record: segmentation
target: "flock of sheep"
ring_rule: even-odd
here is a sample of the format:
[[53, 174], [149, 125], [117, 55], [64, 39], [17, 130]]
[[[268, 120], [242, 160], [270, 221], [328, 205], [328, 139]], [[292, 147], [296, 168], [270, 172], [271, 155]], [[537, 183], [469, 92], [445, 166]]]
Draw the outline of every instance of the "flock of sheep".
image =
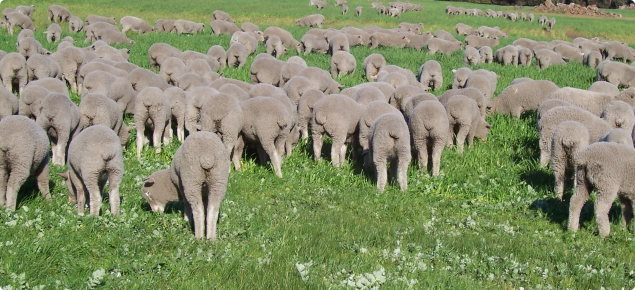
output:
[[[537, 111], [542, 166], [550, 163], [556, 179], [555, 194], [562, 199], [566, 175], [575, 172], [576, 183], [570, 209], [570, 230], [577, 230], [581, 208], [592, 189], [597, 189], [596, 214], [601, 236], [609, 235], [608, 209], [618, 195], [623, 206], [623, 225], [630, 221], [635, 194], [628, 168], [635, 161], [633, 143], [635, 87], [620, 91], [617, 86], [635, 86], [635, 67], [612, 59], [635, 60], [635, 50], [621, 42], [579, 38], [569, 41], [538, 42], [522, 38], [493, 52], [499, 37], [508, 37], [501, 29], [483, 26], [477, 29], [458, 23], [455, 32], [466, 36], [465, 65], [496, 62], [508, 65], [530, 65], [534, 57], [539, 68], [578, 60], [597, 68], [598, 81], [587, 90], [559, 87], [549, 81], [518, 78], [496, 97], [497, 74], [488, 70], [465, 67], [455, 70], [452, 87], [438, 98], [427, 91], [443, 89], [442, 67], [435, 59], [424, 62], [416, 75], [410, 70], [388, 64], [382, 54], [374, 53], [364, 59], [363, 66], [368, 82], [344, 89], [334, 78], [355, 71], [357, 60], [349, 51], [355, 45], [406, 47], [450, 54], [464, 47], [449, 31], [422, 32], [424, 24], [401, 23], [398, 28], [388, 29], [373, 26], [320, 29], [325, 17], [315, 14], [297, 20], [295, 24], [313, 27], [298, 41], [285, 29], [270, 26], [263, 31], [253, 23], [245, 22], [239, 28], [228, 14], [217, 9], [210, 25], [214, 34], [231, 34], [230, 48], [213, 45], [206, 54], [181, 50], [164, 43], [154, 43], [148, 50], [150, 67], [160, 70], [158, 74], [128, 62], [131, 50], [111, 48], [112, 43], [135, 43], [125, 36], [125, 31], [193, 33], [203, 32], [204, 24], [183, 20], [158, 19], [154, 28], [140, 18], [127, 16], [120, 19], [121, 32], [115, 18], [92, 15], [84, 22], [63, 7], [54, 4], [48, 8], [50, 24], [46, 40], [59, 43], [55, 53], [47, 52], [33, 36], [32, 5], [3, 11], [10, 34], [19, 25], [18, 52], [1, 53], [0, 68], [0, 169], [0, 205], [15, 211], [18, 191], [27, 178], [34, 177], [44, 198], [49, 200], [49, 143], [52, 164], [68, 166], [68, 172], [59, 175], [66, 179], [69, 202], [78, 204], [78, 213], [83, 213], [88, 198], [90, 214], [99, 215], [104, 183], [109, 182], [110, 211], [119, 214], [119, 186], [124, 172], [122, 148], [126, 146], [132, 128], [136, 129], [136, 156], [140, 157], [145, 144], [151, 143], [157, 153], [175, 136], [183, 143], [174, 156], [170, 169], [157, 171], [145, 180], [141, 193], [155, 212], [162, 212], [168, 202], [182, 200], [185, 205], [185, 216], [193, 225], [196, 238], [214, 239], [220, 204], [225, 194], [231, 162], [238, 171], [244, 146], [255, 143], [262, 165], [270, 160], [276, 176], [281, 177], [284, 157], [291, 154], [299, 139], [311, 136], [315, 160], [320, 160], [324, 135], [332, 138], [331, 161], [336, 168], [346, 161], [347, 146], [352, 146], [352, 159], [362, 158], [366, 169], [376, 172], [378, 190], [383, 191], [388, 179], [388, 163], [393, 168], [402, 191], [407, 189], [407, 169], [415, 150], [421, 170], [437, 177], [443, 149], [455, 143], [459, 154], [477, 138], [485, 140], [491, 130], [485, 116], [495, 112], [519, 117], [524, 111]], [[254, 54], [263, 41], [268, 52], [256, 56], [250, 68], [251, 83], [219, 76], [220, 67], [243, 67], [248, 55]], [[287, 50], [296, 48], [300, 52], [331, 54], [331, 71], [308, 66], [300, 56], [294, 56], [285, 61], [278, 60]], [[68, 21], [70, 31], [84, 31], [90, 46], [78, 49], [70, 38], [61, 39], [60, 21]], [[68, 87], [82, 96], [79, 106], [70, 101]], [[134, 127], [130, 128], [123, 122], [123, 114], [134, 114]], [[389, 7], [408, 7], [394, 2]]]

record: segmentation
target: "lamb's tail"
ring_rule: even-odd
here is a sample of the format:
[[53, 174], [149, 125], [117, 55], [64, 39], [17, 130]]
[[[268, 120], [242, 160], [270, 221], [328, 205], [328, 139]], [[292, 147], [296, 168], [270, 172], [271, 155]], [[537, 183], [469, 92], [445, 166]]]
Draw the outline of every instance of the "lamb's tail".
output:
[[278, 117], [277, 123], [279, 127], [279, 128], [283, 129], [282, 128], [286, 127], [288, 123], [287, 122], [286, 118], [282, 115]]
[[320, 125], [324, 125], [327, 121], [327, 117], [325, 113], [323, 112], [317, 111], [319, 112], [315, 112], [315, 119], [316, 123]]
[[213, 167], [215, 160], [213, 155], [205, 154], [206, 155], [201, 155], [199, 158], [199, 162], [201, 166], [204, 170], [209, 171]]

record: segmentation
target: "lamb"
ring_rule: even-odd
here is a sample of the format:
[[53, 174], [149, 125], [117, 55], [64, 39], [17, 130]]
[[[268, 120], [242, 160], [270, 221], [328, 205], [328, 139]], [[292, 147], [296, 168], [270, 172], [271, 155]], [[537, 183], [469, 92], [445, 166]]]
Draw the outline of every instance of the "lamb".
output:
[[365, 72], [368, 81], [372, 81], [376, 80], [378, 72], [386, 65], [386, 61], [382, 54], [374, 53], [365, 58], [363, 64], [363, 68]]
[[480, 48], [484, 46], [494, 47], [499, 45], [499, 41], [497, 37], [491, 38], [487, 38], [474, 35], [468, 35], [465, 40], [466, 46], [468, 45], [473, 46], [476, 48]]
[[219, 45], [214, 45], [207, 51], [207, 55], [213, 58], [214, 59], [216, 59], [220, 66], [220, 68], [224, 68], [225, 67], [227, 62], [226, 59], [226, 53], [223, 47]]
[[605, 43], [601, 47], [601, 52], [605, 57], [606, 60], [613, 60], [613, 58], [617, 58], [621, 59], [625, 62], [630, 61], [635, 61], [635, 54], [628, 45], [622, 42], [612, 41]]
[[367, 104], [361, 114], [358, 127], [359, 133], [359, 144], [363, 152], [367, 152], [369, 149], [369, 131], [374, 121], [378, 119], [382, 115], [390, 113], [395, 113], [401, 115], [401, 111], [400, 111], [393, 106], [383, 101], [374, 101]]
[[0, 121], [5, 117], [12, 115], [17, 115], [19, 112], [19, 102], [16, 96], [5, 88], [3, 86], [0, 90]]
[[296, 76], [287, 81], [283, 87], [286, 94], [291, 101], [296, 105], [297, 105], [302, 95], [307, 91], [313, 89], [311, 81], [307, 78], [302, 76]]
[[259, 154], [261, 163], [265, 163], [266, 159], [265, 152], [271, 161], [273, 169], [278, 177], [282, 178], [281, 166], [285, 143], [291, 128], [291, 117], [285, 105], [276, 99], [269, 97], [259, 96], [247, 100], [240, 103], [244, 116], [243, 127], [241, 131], [241, 135], [243, 142], [238, 142], [234, 150], [234, 156], [241, 156], [243, 149], [245, 143], [259, 143]]
[[100, 22], [104, 22], [112, 24], [112, 25], [116, 25], [117, 22], [115, 17], [108, 17], [96, 15], [89, 15], [85, 18], [86, 22], [86, 25], [90, 25], [94, 23]]
[[477, 31], [479, 36], [489, 38], [494, 38], [494, 37], [498, 38], [502, 38], [507, 37], [507, 34], [502, 31], [497, 27], [491, 28], [493, 27], [481, 26], [480, 26]]
[[528, 21], [533, 23], [534, 19], [534, 15], [533, 13], [529, 13], [527, 16], [527, 21]]
[[437, 52], [443, 53], [449, 56], [454, 52], [462, 49], [462, 43], [457, 41], [456, 42], [450, 41], [445, 40], [437, 38], [433, 38], [426, 42], [429, 50], [429, 54], [433, 54]]
[[574, 232], [578, 230], [580, 215], [583, 205], [588, 199], [590, 194], [594, 189], [597, 193], [595, 205], [595, 216], [600, 236], [604, 238], [610, 234], [610, 226], [608, 215], [614, 201], [618, 197], [622, 207], [622, 227], [626, 227], [633, 215], [633, 195], [629, 168], [633, 165], [633, 156], [635, 149], [625, 145], [606, 142], [600, 142], [588, 146], [576, 156], [576, 175], [575, 192], [571, 199], [569, 213], [569, 230]]
[[518, 50], [518, 61], [521, 65], [526, 66], [530, 66], [533, 58], [534, 56], [533, 52], [530, 49], [523, 47], [519, 49]]
[[562, 201], [565, 185], [565, 179], [570, 178], [575, 168], [575, 156], [590, 144], [589, 133], [586, 127], [582, 123], [575, 121], [563, 121], [554, 129], [553, 136], [551, 143], [551, 154], [550, 165], [555, 179], [554, 188], [554, 192], [558, 199]]
[[4, 136], [0, 140], [0, 206], [2, 206], [10, 211], [16, 211], [18, 192], [20, 188], [28, 178], [36, 178], [39, 189], [44, 199], [48, 201], [51, 197], [49, 190], [49, 141], [47, 137], [46, 132], [33, 121], [26, 117], [22, 116], [6, 116], [0, 122], [0, 136]]
[[481, 91], [475, 88], [463, 88], [461, 89], [454, 89], [448, 90], [441, 95], [438, 99], [439, 102], [445, 106], [448, 100], [453, 96], [458, 95], [462, 95], [468, 97], [476, 102], [482, 117], [486, 118], [486, 113], [487, 101]]
[[549, 19], [546, 23], [547, 26], [546, 31], [549, 32], [553, 29], [553, 25], [554, 26], [556, 21], [553, 17]]
[[481, 57], [478, 50], [475, 48], [471, 46], [467, 46], [464, 52], [463, 57], [463, 64], [466, 65], [478, 65], [481, 59]]
[[286, 47], [282, 45], [282, 42], [278, 36], [274, 35], [271, 35], [266, 42], [266, 50], [267, 54], [271, 54], [272, 55], [275, 53], [276, 58], [280, 58], [286, 51]]
[[[185, 215], [193, 227], [196, 238], [202, 239], [205, 234], [207, 240], [213, 241], [216, 237], [216, 225], [218, 221], [219, 208], [226, 191], [229, 172], [229, 161], [220, 139], [214, 133], [206, 132], [197, 132], [187, 138], [175, 154], [170, 169], [171, 182], [177, 186], [180, 197], [185, 203]], [[207, 188], [207, 192], [201, 191]], [[204, 204], [207, 199], [207, 205]]]
[[544, 25], [545, 25], [548, 19], [545, 15], [541, 15], [539, 18], [539, 24]]
[[[113, 66], [100, 62], [94, 61], [90, 61], [92, 62], [87, 63], [80, 68], [78, 75], [78, 83], [83, 83], [86, 75], [94, 71], [103, 71], [119, 77], [126, 77], [129, 75], [126, 71], [116, 68]], [[28, 66], [28, 60], [27, 63]]]
[[163, 213], [167, 204], [171, 202], [175, 202], [179, 201], [179, 195], [177, 186], [172, 182], [169, 169], [154, 171], [146, 180], [145, 178], [142, 188], [142, 195], [148, 202], [153, 212]]
[[103, 40], [109, 44], [130, 44], [134, 45], [136, 43], [132, 40], [127, 38], [123, 33], [116, 31], [104, 29], [105, 30], [101, 30], [94, 32], [97, 39]]
[[610, 101], [605, 107], [600, 117], [609, 123], [613, 129], [622, 128], [630, 132], [632, 132], [635, 125], [635, 116], [632, 105], [620, 100]]
[[164, 19], [159, 19], [155, 20], [155, 31], [158, 32], [170, 32], [170, 33], [175, 31], [174, 24], [176, 20]]
[[[238, 31], [233, 34], [232, 39], [231, 41], [230, 39], [230, 45], [236, 42], [240, 42], [240, 43], [244, 44], [248, 54], [252, 54], [256, 52], [258, 48], [258, 41], [254, 36], [249, 33], [241, 32], [243, 31]], [[280, 42], [279, 47], [280, 45], [279, 50], [282, 51], [286, 51], [286, 47], [282, 46]]]
[[285, 62], [274, 58], [269, 55], [269, 57], [264, 57], [260, 58], [256, 57], [253, 62], [250, 69], [251, 76], [251, 80], [252, 84], [263, 83], [268, 83], [274, 85], [279, 84], [280, 80], [280, 73], [281, 69]]
[[421, 171], [428, 169], [429, 159], [431, 159], [432, 169], [432, 176], [438, 176], [440, 169], [440, 161], [442, 153], [448, 138], [448, 133], [450, 129], [448, 117], [445, 108], [440, 102], [434, 101], [423, 101], [416, 106], [409, 118], [409, 126], [412, 133], [413, 142], [415, 149], [418, 153], [418, 165]]
[[61, 38], [62, 29], [61, 28], [58, 24], [54, 23], [53, 23], [48, 26], [48, 27], [45, 33], [46, 33], [47, 37], [47, 40], [49, 43], [59, 41]]
[[362, 6], [357, 6], [355, 10], [356, 15], [357, 17], [361, 16], [362, 10]]
[[120, 23], [122, 27], [121, 33], [125, 33], [127, 31], [134, 31], [140, 33], [138, 34], [143, 34], [154, 31], [154, 28], [151, 26], [144, 20], [140, 18], [131, 16], [125, 16], [120, 19]]
[[605, 80], [617, 86], [624, 86], [628, 87], [635, 86], [635, 67], [633, 66], [618, 62], [607, 62], [597, 71], [599, 76], [598, 80]]
[[547, 99], [540, 104], [536, 112], [536, 123], [539, 123], [542, 117], [545, 113], [551, 109], [556, 107], [573, 106], [573, 105], [568, 102], [562, 100], [556, 99]]
[[241, 26], [241, 30], [245, 32], [256, 32], [261, 31], [258, 25], [254, 24], [250, 22], [244, 22]]
[[604, 81], [596, 81], [590, 86], [588, 90], [590, 91], [611, 95], [618, 95], [620, 92], [617, 86], [608, 82]]
[[[174, 21], [173, 27], [172, 29], [178, 34], [196, 34], [200, 32], [203, 32], [205, 28], [204, 23], [198, 23], [191, 21], [179, 19]], [[219, 27], [217, 27], [217, 29], [222, 29]], [[228, 27], [232, 27], [229, 24]], [[226, 34], [231, 34], [229, 33], [223, 33]], [[219, 34], [221, 33], [216, 33]]]
[[443, 83], [442, 69], [440, 64], [435, 60], [427, 60], [420, 68], [417, 77], [420, 83], [424, 85], [424, 87], [432, 89], [432, 90], [436, 90], [441, 88]]
[[234, 23], [223, 20], [213, 20], [210, 24], [212, 30], [212, 34], [217, 35], [225, 34], [227, 35], [231, 35], [237, 31], [240, 31], [240, 27], [239, 29]]
[[390, 47], [396, 47], [403, 48], [406, 44], [410, 42], [410, 40], [408, 36], [397, 35], [380, 32], [376, 32], [371, 34], [369, 41], [369, 49], [373, 49], [379, 46]]
[[334, 6], [337, 6], [335, 7], [345, 5], [347, 1], [343, 0], [335, 0]]
[[263, 96], [284, 95], [285, 95], [286, 98], [286, 94], [283, 89], [273, 85], [264, 83], [259, 83], [261, 84], [256, 84], [252, 86], [248, 93], [250, 97], [251, 98], [259, 96]]
[[315, 1], [315, 6], [316, 6], [318, 10], [323, 9], [325, 8], [328, 3], [327, 1], [321, 1], [317, 0], [319, 1]]
[[19, 5], [21, 6], [17, 6], [15, 10], [31, 18], [33, 14], [35, 9], [35, 5], [23, 6], [25, 5]]
[[98, 40], [97, 33], [98, 31], [105, 30], [111, 30], [119, 33], [119, 29], [115, 25], [104, 22], [98, 22], [93, 24], [84, 26], [84, 29], [86, 37], [85, 42], [93, 41]]
[[381, 101], [386, 102], [387, 98], [386, 97], [381, 90], [375, 87], [371, 86], [365, 86], [354, 93], [351, 97], [355, 101], [365, 107], [371, 102], [376, 101]]
[[164, 94], [171, 106], [171, 123], [176, 125], [177, 138], [181, 143], [185, 138], [185, 134], [184, 127], [185, 123], [186, 103], [186, 94], [184, 90], [180, 88], [176, 87], [170, 87], [164, 90]]
[[128, 79], [130, 82], [134, 91], [138, 94], [141, 90], [147, 87], [155, 87], [159, 88], [163, 90], [167, 89], [168, 85], [166, 81], [160, 76], [148, 70], [141, 68], [136, 68], [127, 74]]
[[[417, 50], [421, 50], [425, 47], [426, 47], [429, 40], [435, 37], [431, 34], [428, 30], [421, 35], [410, 34], [406, 35], [409, 41], [408, 43], [407, 41], [405, 47], [412, 48]], [[403, 33], [398, 34], [403, 36]]]
[[185, 129], [191, 133], [199, 131], [201, 127], [200, 124], [200, 113], [201, 109], [205, 103], [213, 97], [219, 91], [206, 86], [202, 86], [193, 88], [186, 96], [185, 119]]
[[316, 27], [321, 28], [325, 18], [323, 15], [319, 14], [312, 14], [299, 19], [295, 19], [295, 25], [312, 27]]
[[48, 7], [49, 17], [48, 15], [48, 20], [52, 22], [57, 22], [68, 21], [69, 19], [72, 15], [68, 9], [64, 7], [57, 5], [52, 5]]
[[[213, 71], [209, 64], [206, 60], [200, 59], [193, 59], [187, 67], [190, 73], [194, 73], [211, 81], [220, 77], [220, 75]], [[161, 79], [165, 84], [167, 87], [167, 83]], [[214, 68], [218, 69], [218, 65]], [[216, 64], [216, 61], [213, 63]]]
[[333, 144], [331, 148], [331, 161], [335, 167], [339, 167], [345, 160], [346, 146], [343, 144], [348, 141], [353, 144], [353, 152], [356, 152], [357, 142], [358, 124], [363, 108], [361, 105], [345, 95], [332, 94], [323, 97], [314, 104], [311, 122], [314, 158], [316, 162], [320, 159], [323, 140], [323, 135], [325, 133], [333, 139]]
[[212, 13], [213, 19], [214, 20], [221, 20], [226, 21], [232, 23], [234, 23], [234, 21], [231, 16], [227, 13], [221, 10], [216, 10]]
[[515, 46], [511, 45], [509, 45], [498, 49], [495, 54], [495, 61], [503, 65], [507, 65], [512, 64], [516, 66], [518, 65], [519, 58], [519, 54], [518, 50]]
[[621, 128], [617, 128], [610, 131], [603, 135], [598, 141], [599, 142], [611, 142], [626, 145], [632, 148], [633, 144], [632, 133], [626, 130]]
[[596, 51], [586, 53], [583, 57], [583, 64], [592, 67], [592, 68], [596, 68], [602, 60], [602, 56], [600, 52]]
[[407, 172], [408, 166], [411, 160], [410, 135], [407, 125], [403, 118], [400, 114], [391, 113], [380, 116], [372, 125], [369, 132], [369, 158], [373, 163], [376, 169], [377, 181], [377, 188], [382, 193], [387, 182], [387, 162], [391, 161], [391, 168], [396, 166], [396, 170], [401, 191], [407, 190]]
[[577, 106], [564, 106], [550, 109], [542, 115], [538, 127], [540, 154], [540, 165], [543, 167], [548, 164], [551, 154], [551, 142], [555, 128], [560, 122], [568, 120], [577, 121], [583, 124], [587, 127], [589, 134], [590, 142], [597, 140], [605, 133], [612, 129], [609, 123], [603, 120], [597, 116]]
[[278, 86], [280, 87], [284, 87], [289, 80], [294, 77], [300, 74], [307, 66], [303, 64], [292, 62], [287, 61], [281, 68], [280, 71], [280, 77]]
[[29, 17], [19, 12], [11, 12], [5, 17], [7, 20], [6, 24], [8, 27], [8, 31], [10, 35], [13, 35], [13, 30], [15, 26], [19, 26], [23, 29], [35, 30], [33, 23]]
[[[17, 91], [19, 95], [26, 84], [28, 79], [27, 77], [26, 60], [23, 55], [13, 52], [8, 54], [0, 60], [0, 79], [2, 79], [2, 83], [10, 92]], [[17, 83], [17, 87], [12, 86], [15, 81]]]
[[241, 42], [236, 42], [230, 46], [226, 52], [227, 64], [228, 67], [236, 67], [241, 68], [245, 64], [247, 56], [247, 52], [245, 47]]
[[185, 90], [186, 91], [190, 91], [195, 88], [197, 87], [206, 86], [204, 87], [211, 85], [211, 81], [207, 78], [194, 73], [189, 72], [180, 76], [177, 81], [177, 86]]
[[41, 43], [34, 38], [29, 37], [23, 39], [18, 42], [18, 47], [20, 54], [21, 54], [27, 59], [31, 56], [37, 54], [51, 54], [42, 47]]
[[84, 28], [84, 23], [81, 18], [80, 18], [76, 16], [71, 16], [69, 20], [69, 31], [72, 32], [77, 33], [80, 31]]
[[81, 117], [81, 125], [85, 128], [95, 125], [103, 125], [113, 130], [118, 136], [122, 147], [126, 146], [128, 138], [130, 134], [123, 120], [123, 115], [116, 102], [104, 95], [97, 93], [89, 93], [83, 96], [79, 106]]
[[463, 35], [465, 36], [470, 35], [474, 35], [478, 33], [478, 31], [474, 30], [471, 26], [461, 23], [457, 23], [459, 24], [456, 24], [455, 28], [457, 35]]
[[312, 117], [313, 113], [313, 109], [316, 102], [320, 99], [325, 96], [323, 92], [315, 89], [311, 89], [304, 92], [300, 98], [298, 102], [298, 122], [297, 126], [303, 138], [308, 138], [308, 125]]
[[218, 88], [219, 93], [223, 93], [231, 95], [233, 97], [240, 102], [249, 99], [250, 97], [249, 93], [247, 92], [237, 85], [232, 83], [226, 83]]
[[484, 63], [492, 63], [493, 61], [493, 53], [491, 47], [487, 46], [483, 46], [479, 49], [479, 53], [481, 57], [481, 62]]
[[357, 64], [356, 60], [354, 56], [348, 52], [344, 51], [336, 51], [331, 58], [331, 70], [330, 68], [332, 78], [336, 78], [345, 74], [354, 74]]
[[566, 64], [566, 63], [560, 54], [554, 51], [547, 49], [538, 49], [540, 50], [534, 51], [536, 60], [537, 67], [540, 69], [545, 69], [552, 65], [562, 65]]
[[86, 75], [84, 79], [83, 85], [85, 93], [100, 93], [105, 95], [114, 100], [118, 105], [121, 111], [127, 113], [133, 113], [135, 104], [134, 100], [136, 93], [127, 77], [119, 77], [104, 71], [93, 71]]
[[313, 67], [308, 67], [301, 72], [300, 75], [308, 78], [313, 84], [313, 88], [318, 89], [326, 93], [338, 93], [342, 85], [338, 83], [332, 79], [329, 73], [319, 68]]
[[471, 69], [466, 67], [463, 67], [456, 70], [453, 70], [454, 73], [452, 85], [452, 89], [460, 89], [464, 87], [472, 71]]
[[494, 93], [495, 87], [490, 81], [486, 75], [480, 74], [476, 74], [473, 72], [468, 78], [465, 84], [464, 88], [473, 88], [477, 89], [482, 92], [486, 99], [490, 99]]
[[344, 33], [337, 33], [329, 38], [328, 37], [329, 49], [329, 53], [333, 55], [335, 52], [339, 51], [343, 51], [350, 52], [350, 43], [346, 34]]
[[264, 36], [265, 40], [269, 38], [272, 35], [276, 35], [280, 38], [282, 42], [285, 47], [290, 48], [296, 47], [299, 43], [298, 41], [294, 39], [290, 32], [287, 31], [281, 28], [273, 26], [271, 26], [266, 28], [264, 32]]
[[190, 50], [187, 50], [179, 54], [178, 58], [182, 60], [185, 65], [188, 66], [195, 60], [199, 60], [197, 59], [203, 60], [207, 63], [211, 70], [215, 72], [219, 70], [219, 65], [217, 61], [211, 57], [210, 57], [206, 54]]
[[566, 101], [574, 105], [576, 105], [598, 116], [602, 114], [605, 106], [610, 102], [614, 100], [619, 100], [624, 101], [632, 105], [635, 104], [633, 99], [630, 96], [621, 94], [616, 96], [605, 94], [569, 87], [565, 87], [553, 93], [549, 98], [560, 99]]
[[475, 136], [485, 141], [490, 131], [490, 126], [485, 120], [480, 113], [477, 103], [473, 100], [467, 97], [461, 95], [457, 95], [450, 98], [445, 105], [449, 122], [449, 127], [448, 144], [453, 144], [454, 135], [456, 132], [457, 153], [460, 154], [463, 152], [463, 145], [466, 139], [467, 139], [468, 146], [472, 146], [473, 140]]
[[18, 35], [16, 43], [17, 43], [21, 42], [19, 41], [25, 38], [35, 38], [33, 30], [29, 29], [22, 29]]
[[383, 71], [378, 75], [380, 75], [378, 78], [378, 82], [382, 82], [390, 84], [392, 87], [397, 88], [402, 86], [409, 85], [409, 82], [407, 76], [406, 76], [400, 72], [392, 72], [390, 73]]
[[78, 204], [78, 214], [83, 215], [85, 209], [86, 195], [89, 199], [89, 210], [91, 215], [99, 215], [105, 183], [108, 181], [110, 190], [109, 194], [110, 212], [115, 215], [119, 215], [120, 207], [119, 185], [123, 176], [123, 164], [122, 149], [117, 136], [110, 128], [102, 125], [96, 125], [84, 130], [74, 138], [69, 146], [68, 154], [69, 172], [58, 174], [65, 179], [69, 194], [69, 202]]
[[168, 57], [163, 60], [159, 74], [168, 82], [168, 84], [174, 85], [178, 85], [178, 79], [184, 74], [188, 72], [186, 65], [184, 64], [182, 60], [176, 57]]
[[136, 148], [137, 158], [141, 158], [141, 152], [145, 143], [147, 143], [148, 137], [152, 136], [152, 143], [157, 154], [161, 152], [161, 141], [163, 141], [163, 145], [167, 146], [170, 141], [172, 135], [171, 120], [171, 106], [169, 101], [160, 88], [152, 87], [146, 87], [139, 92], [135, 99], [134, 119], [137, 135], [136, 139], [137, 146]]
[[202, 106], [200, 110], [200, 114], [201, 130], [216, 133], [221, 139], [227, 154], [227, 158], [234, 161], [234, 167], [238, 170], [240, 167], [240, 155], [236, 154], [232, 157], [232, 153], [243, 127], [243, 111], [237, 99], [230, 95], [221, 93], [215, 95]]
[[502, 114], [510, 114], [514, 117], [519, 118], [523, 112], [528, 111], [537, 110], [541, 103], [550, 98], [550, 96], [560, 88], [552, 82], [547, 80], [532, 80], [509, 86], [494, 99], [487, 104], [487, 110], [493, 113], [496, 112]]
[[41, 102], [40, 111], [36, 123], [45, 130], [50, 138], [52, 145], [52, 160], [53, 164], [63, 166], [66, 162], [66, 153], [67, 147], [71, 139], [75, 137], [83, 128], [80, 122], [80, 114], [78, 106], [70, 100], [69, 96], [58, 93], [49, 93]]
[[296, 48], [299, 55], [303, 49], [305, 51], [304, 56], [312, 52], [327, 54], [329, 47], [328, 42], [323, 38], [310, 34], [305, 34]]
[[148, 56], [150, 68], [160, 68], [164, 60], [169, 57], [177, 57], [181, 54], [180, 50], [168, 44], [164, 43], [155, 43], [149, 48], [148, 52]]
[[435, 37], [441, 39], [442, 39], [453, 42], [458, 42], [458, 41], [453, 35], [448, 32], [444, 30], [436, 30], [434, 34]]

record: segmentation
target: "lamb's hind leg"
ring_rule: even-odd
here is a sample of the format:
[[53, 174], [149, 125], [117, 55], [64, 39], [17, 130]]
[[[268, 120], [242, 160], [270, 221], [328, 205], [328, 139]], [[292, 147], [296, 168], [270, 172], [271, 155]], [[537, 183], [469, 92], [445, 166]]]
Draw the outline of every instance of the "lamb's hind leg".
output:
[[569, 212], [568, 227], [570, 231], [576, 232], [579, 227], [580, 215], [582, 208], [589, 197], [590, 191], [592, 190], [592, 186], [586, 179], [586, 174], [584, 168], [578, 168], [576, 171], [576, 178], [575, 191], [570, 201]]
[[110, 212], [114, 215], [119, 215], [120, 211], [120, 201], [119, 186], [121, 181], [123, 177], [123, 161], [119, 160], [112, 160], [107, 166], [109, 181], [109, 196]]
[[266, 152], [270, 159], [271, 160], [272, 166], [275, 172], [278, 177], [282, 178], [281, 167], [281, 158], [278, 153], [275, 146], [273, 141], [266, 141], [262, 143], [261, 143], [264, 151]]
[[610, 224], [608, 215], [612, 205], [615, 200], [617, 196], [618, 189], [619, 188], [616, 187], [612, 188], [603, 189], [597, 188], [597, 195], [595, 203], [595, 215], [598, 228], [600, 236], [603, 238], [609, 235], [610, 231]]
[[631, 200], [624, 196], [620, 195], [621, 196], [618, 196], [621, 206], [622, 210], [622, 228], [626, 228], [626, 227], [632, 218], [633, 212], [632, 204]]

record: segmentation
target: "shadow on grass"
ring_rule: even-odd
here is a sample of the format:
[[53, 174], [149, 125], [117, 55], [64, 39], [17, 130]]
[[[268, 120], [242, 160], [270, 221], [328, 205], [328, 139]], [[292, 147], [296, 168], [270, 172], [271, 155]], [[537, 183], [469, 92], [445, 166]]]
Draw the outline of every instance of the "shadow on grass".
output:
[[[37, 180], [33, 178], [30, 178], [23, 184], [18, 193], [16, 204], [16, 209], [20, 207], [23, 202], [27, 202], [33, 199], [38, 198], [42, 198], [41, 193], [37, 185]], [[49, 192], [54, 192], [56, 185], [53, 181], [49, 180]]]

